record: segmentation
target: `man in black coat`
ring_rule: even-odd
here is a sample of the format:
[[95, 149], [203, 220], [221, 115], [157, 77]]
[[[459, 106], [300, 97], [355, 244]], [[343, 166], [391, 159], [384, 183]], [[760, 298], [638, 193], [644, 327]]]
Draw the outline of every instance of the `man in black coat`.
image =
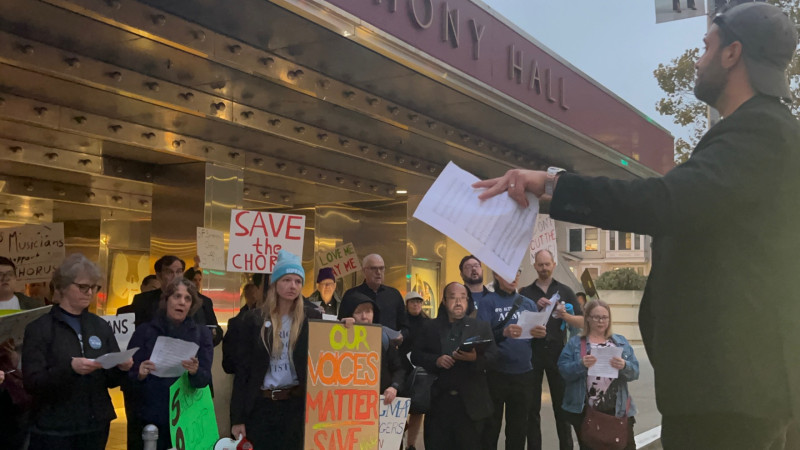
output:
[[481, 199], [508, 190], [510, 196], [526, 207], [524, 190], [548, 200], [551, 195], [550, 214], [554, 219], [653, 236], [653, 265], [641, 304], [639, 321], [645, 346], [655, 371], [656, 399], [662, 417], [662, 442], [665, 449], [780, 449], [789, 419], [800, 417], [800, 360], [795, 349], [800, 339], [800, 302], [790, 284], [796, 277], [800, 241], [797, 237], [800, 209], [800, 127], [781, 99], [792, 98], [785, 72], [797, 47], [797, 33], [791, 20], [778, 7], [758, 2], [739, 5], [716, 17], [704, 39], [706, 50], [697, 62], [696, 97], [717, 109], [724, 118], [705, 134], [688, 160], [661, 177], [624, 181], [564, 174], [552, 167], [548, 172], [512, 170], [503, 177], [474, 184], [488, 189]]

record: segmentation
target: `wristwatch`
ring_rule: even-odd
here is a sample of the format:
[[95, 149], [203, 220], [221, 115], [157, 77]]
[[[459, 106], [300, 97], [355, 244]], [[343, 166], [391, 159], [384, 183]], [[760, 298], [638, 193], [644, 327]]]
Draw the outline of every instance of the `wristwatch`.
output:
[[545, 195], [552, 196], [554, 190], [556, 177], [561, 174], [567, 171], [565, 169], [553, 166], [550, 166], [547, 170], [547, 176], [545, 182]]

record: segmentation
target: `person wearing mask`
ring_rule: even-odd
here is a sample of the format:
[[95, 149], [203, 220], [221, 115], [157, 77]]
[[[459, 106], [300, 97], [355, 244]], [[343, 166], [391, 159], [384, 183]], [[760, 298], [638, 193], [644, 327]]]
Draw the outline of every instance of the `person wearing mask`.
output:
[[[413, 349], [416, 340], [421, 335], [424, 324], [431, 319], [423, 309], [423, 299], [421, 295], [414, 291], [410, 291], [405, 296], [407, 315], [407, 321], [409, 325], [409, 334], [408, 338], [404, 340], [399, 350], [402, 361], [408, 374], [414, 369], [409, 359], [409, 355]], [[424, 414], [414, 411], [413, 406], [408, 416], [407, 429], [407, 450], [416, 450], [415, 446], [422, 424]], [[409, 385], [404, 387], [408, 389]]]
[[308, 300], [316, 306], [322, 308], [324, 314], [337, 316], [341, 300], [340, 296], [336, 292], [336, 280], [333, 269], [329, 267], [324, 267], [319, 270], [317, 278], [317, 290], [308, 297]]
[[[637, 380], [639, 376], [639, 364], [632, 347], [623, 336], [612, 333], [612, 319], [610, 306], [601, 300], [593, 300], [587, 304], [584, 317], [584, 325], [581, 335], [572, 337], [561, 353], [558, 362], [558, 367], [566, 382], [566, 388], [562, 406], [567, 419], [575, 428], [579, 441], [581, 440], [581, 425], [586, 414], [585, 407], [587, 403], [598, 412], [628, 418], [628, 440], [625, 450], [636, 450], [636, 445], [633, 432], [634, 418], [637, 411], [628, 390], [628, 382]], [[604, 347], [622, 347], [622, 356], [611, 358], [610, 363], [612, 368], [619, 370], [619, 376], [615, 378], [588, 375], [588, 370], [597, 362], [597, 358], [591, 354], [593, 350]], [[581, 441], [580, 442], [580, 450], [592, 450]]]
[[32, 397], [34, 405], [29, 450], [101, 450], [105, 448], [109, 432], [110, 423], [116, 415], [107, 389], [118, 386], [134, 362], [130, 359], [111, 369], [104, 369], [95, 359], [105, 354], [120, 351], [112, 329], [105, 320], [89, 312], [88, 307], [100, 289], [98, 282], [103, 278], [99, 268], [80, 253], [76, 253], [67, 257], [54, 273], [53, 282], [61, 300], [48, 313], [28, 324], [25, 330], [22, 357], [24, 385]]
[[269, 448], [302, 449], [305, 415], [305, 393], [308, 351], [308, 312], [317, 312], [304, 306], [301, 290], [306, 276], [299, 257], [285, 250], [280, 250], [272, 274], [272, 281], [267, 289], [266, 301], [242, 317], [241, 329], [236, 343], [238, 356], [230, 405], [231, 434], [237, 439], [241, 436], [246, 437], [253, 445], [256, 450]]
[[197, 344], [199, 348], [196, 356], [182, 362], [182, 366], [189, 374], [189, 382], [193, 388], [203, 388], [211, 383], [211, 368], [213, 356], [213, 347], [211, 333], [207, 328], [197, 324], [192, 317], [202, 304], [198, 296], [195, 285], [192, 281], [181, 277], [177, 277], [164, 288], [158, 312], [151, 321], [136, 327], [128, 348], [140, 348], [133, 356], [134, 363], [129, 373], [129, 377], [133, 384], [137, 384], [142, 397], [137, 414], [140, 424], [155, 424], [159, 429], [157, 449], [162, 450], [172, 448], [169, 423], [170, 399], [170, 387], [179, 377], [160, 377], [153, 374], [158, 368], [150, 359], [157, 339], [162, 336], [179, 339]]

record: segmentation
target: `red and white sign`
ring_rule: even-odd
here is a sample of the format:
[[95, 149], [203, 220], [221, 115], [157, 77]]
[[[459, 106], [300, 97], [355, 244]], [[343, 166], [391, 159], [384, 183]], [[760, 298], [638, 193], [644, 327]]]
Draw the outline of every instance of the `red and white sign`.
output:
[[306, 217], [302, 215], [240, 210], [234, 209], [231, 213], [230, 238], [227, 265], [227, 270], [231, 272], [272, 273], [279, 251], [285, 250], [302, 257]]
[[536, 253], [540, 250], [545, 249], [550, 251], [556, 264], [558, 263], [558, 257], [555, 222], [548, 214], [540, 214], [537, 216], [532, 239], [530, 245], [530, 260], [532, 265], [535, 264], [534, 258]]

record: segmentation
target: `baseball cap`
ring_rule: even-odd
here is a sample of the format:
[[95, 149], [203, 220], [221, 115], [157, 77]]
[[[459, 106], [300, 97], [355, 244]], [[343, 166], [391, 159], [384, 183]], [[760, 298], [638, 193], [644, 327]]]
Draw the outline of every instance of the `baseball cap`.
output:
[[404, 299], [407, 303], [410, 300], [418, 299], [417, 300], [423, 301], [422, 297], [418, 292], [414, 291], [410, 291], [405, 295]]
[[786, 70], [795, 52], [798, 38], [795, 26], [787, 15], [778, 7], [762, 2], [752, 2], [738, 5], [716, 16], [713, 22], [735, 41], [741, 42], [745, 64], [752, 85], [755, 91], [765, 95], [784, 98], [788, 100], [792, 99]]

